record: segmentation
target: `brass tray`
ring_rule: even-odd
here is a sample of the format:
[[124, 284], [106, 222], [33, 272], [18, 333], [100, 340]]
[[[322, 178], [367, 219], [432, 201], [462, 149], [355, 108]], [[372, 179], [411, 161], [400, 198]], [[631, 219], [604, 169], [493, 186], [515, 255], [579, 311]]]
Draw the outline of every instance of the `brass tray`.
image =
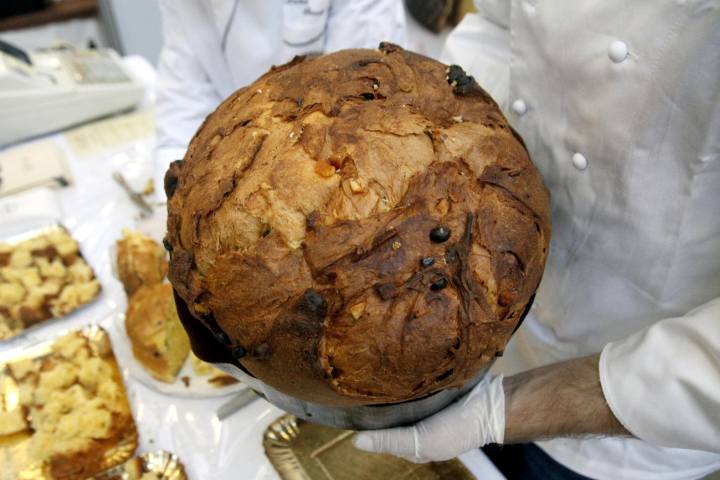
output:
[[[138, 436], [119, 369], [115, 359], [107, 333], [99, 326], [89, 326], [82, 329], [66, 332], [52, 339], [45, 340], [0, 352], [0, 466], [0, 480], [38, 480], [87, 478], [128, 460], [133, 454], [137, 446]], [[84, 432], [96, 427], [105, 428], [99, 435], [82, 438]], [[51, 416], [46, 409], [57, 411], [59, 403], [64, 406], [59, 415]], [[92, 422], [93, 415], [100, 415], [100, 422]], [[63, 448], [75, 442], [74, 448]], [[44, 430], [44, 425], [57, 425]], [[49, 370], [54, 374], [42, 375]], [[60, 378], [68, 379], [64, 384]]]
[[158, 480], [188, 480], [183, 465], [175, 454], [165, 451], [156, 451], [147, 453], [129, 460], [124, 464], [113, 468], [93, 477], [93, 480], [139, 480], [146, 473], [154, 474]]
[[263, 439], [263, 447], [268, 458], [283, 480], [401, 480], [476, 480], [473, 474], [457, 459], [444, 462], [435, 462], [424, 464], [415, 464], [399, 458], [384, 454], [373, 454], [356, 449], [351, 441], [355, 432], [330, 428], [306, 422], [291, 415], [284, 415], [271, 424], [265, 432]]

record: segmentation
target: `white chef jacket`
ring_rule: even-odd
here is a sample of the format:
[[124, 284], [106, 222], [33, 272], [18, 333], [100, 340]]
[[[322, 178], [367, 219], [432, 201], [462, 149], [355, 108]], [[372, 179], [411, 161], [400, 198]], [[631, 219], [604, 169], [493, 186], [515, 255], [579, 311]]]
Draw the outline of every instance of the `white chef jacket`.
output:
[[156, 155], [156, 182], [162, 186], [162, 178], [169, 162], [183, 157], [187, 145], [204, 118], [235, 90], [254, 81], [272, 65], [285, 63], [297, 55], [327, 52], [347, 48], [376, 48], [382, 40], [401, 44], [405, 43], [405, 16], [402, 2], [398, 0], [160, 0], [164, 44], [159, 59], [157, 86], [157, 101], [158, 149]]
[[512, 341], [503, 360], [507, 370], [515, 371], [601, 351], [600, 380], [608, 404], [621, 423], [638, 438], [557, 439], [538, 443], [549, 455], [577, 472], [593, 478], [624, 479], [694, 479], [720, 468], [720, 0], [477, 0], [479, 15], [468, 15], [449, 38], [442, 56], [444, 62], [461, 64], [498, 100], [513, 126], [520, 132], [552, 195], [553, 236], [546, 270], [532, 311]]

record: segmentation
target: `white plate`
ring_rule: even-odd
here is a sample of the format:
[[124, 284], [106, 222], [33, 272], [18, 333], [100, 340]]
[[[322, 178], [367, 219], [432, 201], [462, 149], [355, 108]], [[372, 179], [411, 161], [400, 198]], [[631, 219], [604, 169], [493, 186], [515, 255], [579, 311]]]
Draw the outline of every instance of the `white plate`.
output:
[[[173, 383], [162, 382], [152, 377], [136, 359], [132, 352], [132, 346], [125, 329], [125, 314], [119, 313], [114, 316], [109, 326], [114, 350], [121, 368], [134, 378], [144, 385], [160, 393], [175, 396], [189, 398], [200, 398], [219, 397], [234, 394], [248, 387], [240, 382], [226, 386], [218, 387], [208, 382], [212, 375], [200, 376], [195, 373], [189, 355]], [[182, 379], [187, 378], [187, 384]]]
[[[121, 366], [130, 375], [146, 386], [160, 393], [181, 397], [194, 398], [220, 397], [236, 393], [247, 387], [240, 382], [219, 388], [208, 382], [212, 375], [200, 376], [195, 373], [189, 356], [173, 383], [167, 383], [154, 379], [135, 358], [132, 352], [132, 346], [125, 330], [125, 314], [117, 313], [110, 323], [112, 342]], [[165, 217], [160, 210], [155, 215], [135, 225], [133, 230], [145, 235], [160, 243], [165, 227]], [[117, 253], [117, 243], [113, 241], [108, 252], [108, 257], [114, 279], [120, 286], [119, 276], [116, 263]], [[127, 299], [123, 298], [118, 305], [118, 312], [124, 312], [127, 307]], [[183, 377], [187, 380], [187, 384], [183, 381]]]

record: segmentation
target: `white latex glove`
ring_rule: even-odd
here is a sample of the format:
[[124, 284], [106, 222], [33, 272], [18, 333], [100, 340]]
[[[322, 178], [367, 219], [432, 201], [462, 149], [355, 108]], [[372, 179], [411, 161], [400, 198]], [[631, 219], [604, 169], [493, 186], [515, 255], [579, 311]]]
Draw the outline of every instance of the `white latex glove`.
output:
[[465, 452], [482, 446], [489, 443], [502, 443], [504, 439], [505, 419], [505, 398], [502, 384], [503, 376], [494, 376], [488, 375], [466, 395], [439, 412], [423, 420], [412, 426], [362, 432], [356, 435], [354, 442], [356, 447], [365, 451], [388, 453], [416, 463], [449, 460]]

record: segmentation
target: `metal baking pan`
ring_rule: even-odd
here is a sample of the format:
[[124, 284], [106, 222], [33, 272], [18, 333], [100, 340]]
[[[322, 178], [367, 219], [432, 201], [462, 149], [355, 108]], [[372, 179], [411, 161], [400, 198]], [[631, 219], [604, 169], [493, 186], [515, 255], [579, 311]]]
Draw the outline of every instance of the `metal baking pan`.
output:
[[485, 368], [462, 388], [442, 390], [423, 398], [396, 404], [367, 405], [343, 407], [323, 405], [298, 399], [284, 394], [247, 373], [234, 364], [217, 363], [213, 365], [244, 382], [257, 393], [275, 406], [304, 420], [336, 428], [355, 430], [368, 430], [395, 427], [414, 423], [439, 411], [472, 389], [486, 374], [490, 366]]

